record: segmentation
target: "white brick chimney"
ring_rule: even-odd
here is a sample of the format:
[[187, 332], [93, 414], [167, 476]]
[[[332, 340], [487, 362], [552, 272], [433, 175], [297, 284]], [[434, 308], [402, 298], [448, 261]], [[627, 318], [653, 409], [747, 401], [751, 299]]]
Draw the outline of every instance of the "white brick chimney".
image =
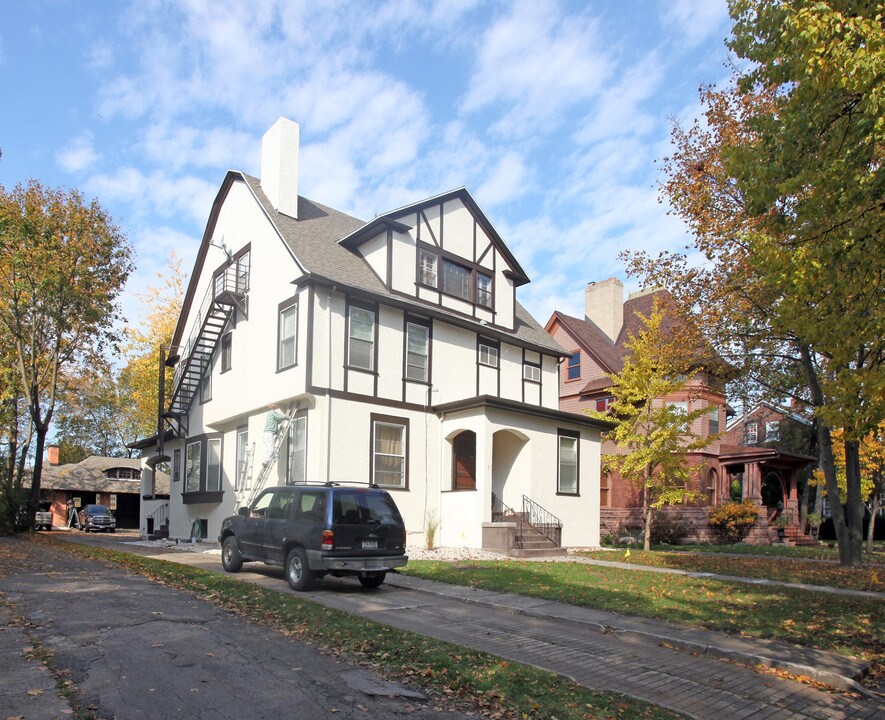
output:
[[298, 168], [299, 124], [281, 116], [264, 135], [262, 141], [261, 168], [261, 187], [275, 208], [282, 213], [297, 219], [298, 199]]
[[610, 278], [603, 281], [589, 283], [585, 291], [585, 312], [587, 319], [592, 321], [614, 342], [617, 338], [623, 324], [623, 284], [617, 278]]

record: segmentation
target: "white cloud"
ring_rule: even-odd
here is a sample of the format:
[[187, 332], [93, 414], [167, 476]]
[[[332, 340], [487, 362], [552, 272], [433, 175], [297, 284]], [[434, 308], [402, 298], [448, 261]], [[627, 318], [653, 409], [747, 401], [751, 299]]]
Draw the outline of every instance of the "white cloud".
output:
[[724, 38], [728, 28], [729, 19], [727, 6], [724, 0], [670, 0], [662, 5], [662, 21], [681, 36], [686, 46], [694, 47], [711, 37]]
[[77, 173], [85, 170], [92, 166], [100, 157], [94, 146], [94, 138], [91, 132], [86, 132], [72, 140], [68, 146], [60, 150], [56, 155], [56, 161], [66, 172]]
[[511, 202], [525, 195], [528, 190], [527, 183], [527, 171], [522, 157], [514, 152], [509, 152], [498, 160], [476, 192], [477, 199], [485, 207], [490, 207]]
[[547, 133], [565, 120], [563, 114], [569, 108], [598, 94], [610, 75], [612, 63], [599, 48], [601, 41], [597, 20], [585, 15], [563, 14], [553, 2], [520, 2], [512, 8], [512, 13], [499, 19], [484, 34], [479, 43], [480, 51], [469, 87], [461, 103], [461, 113], [473, 113], [485, 109], [503, 112], [494, 128], [505, 135], [523, 135], [543, 124]]
[[171, 218], [184, 214], [201, 227], [207, 219], [214, 198], [218, 190], [218, 182], [212, 182], [193, 176], [170, 177], [167, 173], [158, 172], [147, 174], [136, 168], [124, 167], [111, 174], [101, 174], [93, 176], [86, 182], [86, 188], [107, 203], [113, 202], [126, 204], [131, 210], [133, 218], [136, 222], [155, 213], [158, 217]]

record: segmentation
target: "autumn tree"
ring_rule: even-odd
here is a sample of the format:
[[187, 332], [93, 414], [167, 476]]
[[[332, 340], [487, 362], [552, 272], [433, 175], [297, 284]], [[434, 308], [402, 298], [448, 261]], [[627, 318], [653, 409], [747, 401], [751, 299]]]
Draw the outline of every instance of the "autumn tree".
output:
[[860, 490], [859, 442], [885, 418], [885, 315], [882, 308], [885, 249], [881, 234], [885, 225], [885, 34], [882, 2], [730, 0], [729, 8], [735, 24], [729, 46], [743, 62], [727, 89], [702, 88], [707, 121], [674, 132], [676, 151], [665, 165], [664, 191], [675, 212], [686, 221], [693, 234], [693, 249], [704, 261], [694, 265], [683, 255], [630, 255], [631, 269], [648, 283], [668, 286], [684, 309], [694, 308], [696, 319], [719, 353], [779, 397], [794, 397], [815, 413], [818, 447], [829, 494], [838, 495], [831, 428], [845, 428], [846, 505], [830, 504], [843, 565], [861, 564], [863, 506]]
[[96, 201], [86, 203], [79, 191], [45, 188], [33, 179], [26, 186], [18, 185], [10, 191], [0, 184], [0, 332], [4, 334], [20, 384], [19, 389], [34, 432], [34, 462], [26, 512], [31, 528], [39, 504], [42, 463], [46, 437], [55, 410], [60, 376], [68, 366], [91, 355], [99, 356], [116, 342], [117, 298], [131, 270], [130, 249], [122, 232]]
[[95, 363], [84, 367], [76, 367], [65, 374], [60, 387], [58, 407], [56, 414], [56, 437], [60, 447], [59, 458], [60, 463], [77, 462], [91, 455], [110, 457], [131, 457], [132, 452], [126, 445], [137, 437], [136, 415], [132, 410], [133, 401], [120, 380], [120, 373], [107, 360], [97, 359]]
[[[621, 452], [606, 457], [606, 466], [642, 489], [642, 509], [644, 521], [644, 548], [649, 551], [653, 526], [653, 509], [694, 499], [694, 493], [689, 489], [690, 469], [686, 461], [687, 453], [709, 445], [709, 438], [700, 438], [691, 431], [693, 421], [709, 412], [709, 407], [688, 408], [688, 375], [697, 370], [698, 356], [691, 352], [692, 342], [686, 342], [688, 330], [678, 334], [665, 327], [666, 306], [657, 298], [649, 316], [637, 314], [643, 326], [637, 335], [630, 337], [625, 345], [627, 352], [622, 370], [610, 376], [614, 400], [607, 413], [589, 412], [595, 417], [617, 423], [605, 437], [615, 442]], [[676, 397], [686, 399], [685, 408], [677, 404]]]
[[[127, 361], [119, 376], [118, 390], [129, 399], [129, 411], [131, 415], [133, 436], [129, 440], [151, 436], [157, 431], [159, 354], [161, 348], [169, 349], [182, 304], [186, 278], [182, 270], [180, 258], [172, 251], [165, 273], [157, 273], [158, 284], [150, 286], [139, 298], [142, 304], [143, 314], [139, 322], [128, 327], [125, 351]], [[167, 392], [171, 392], [171, 383], [166, 383]], [[170, 400], [167, 396], [164, 400], [164, 406]]]

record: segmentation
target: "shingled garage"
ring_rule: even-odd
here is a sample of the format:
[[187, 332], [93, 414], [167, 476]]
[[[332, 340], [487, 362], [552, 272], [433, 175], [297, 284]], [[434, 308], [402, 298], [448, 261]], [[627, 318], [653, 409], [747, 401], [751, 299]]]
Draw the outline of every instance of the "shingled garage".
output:
[[[88, 504], [104, 504], [110, 508], [117, 520], [117, 527], [123, 529], [138, 529], [141, 497], [141, 463], [140, 459], [91, 456], [80, 462], [60, 465], [56, 448], [49, 447], [48, 464], [44, 465], [41, 480], [41, 507], [53, 511], [53, 526], [58, 527], [67, 527], [69, 517], [69, 500], [77, 511]], [[156, 495], [169, 497], [169, 475], [157, 472], [156, 485]]]

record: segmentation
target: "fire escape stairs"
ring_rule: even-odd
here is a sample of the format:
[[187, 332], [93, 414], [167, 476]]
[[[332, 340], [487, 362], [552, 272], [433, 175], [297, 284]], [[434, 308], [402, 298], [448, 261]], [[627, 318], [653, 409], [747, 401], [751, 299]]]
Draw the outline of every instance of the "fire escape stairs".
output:
[[210, 288], [210, 295], [204, 303], [204, 308], [201, 313], [202, 319], [198, 319], [198, 331], [193, 333], [185, 354], [177, 363], [173, 392], [167, 411], [163, 413], [164, 418], [179, 437], [187, 437], [187, 416], [192, 403], [198, 391], [222, 336], [233, 314], [238, 310], [245, 315], [245, 293], [237, 292], [223, 288]]

